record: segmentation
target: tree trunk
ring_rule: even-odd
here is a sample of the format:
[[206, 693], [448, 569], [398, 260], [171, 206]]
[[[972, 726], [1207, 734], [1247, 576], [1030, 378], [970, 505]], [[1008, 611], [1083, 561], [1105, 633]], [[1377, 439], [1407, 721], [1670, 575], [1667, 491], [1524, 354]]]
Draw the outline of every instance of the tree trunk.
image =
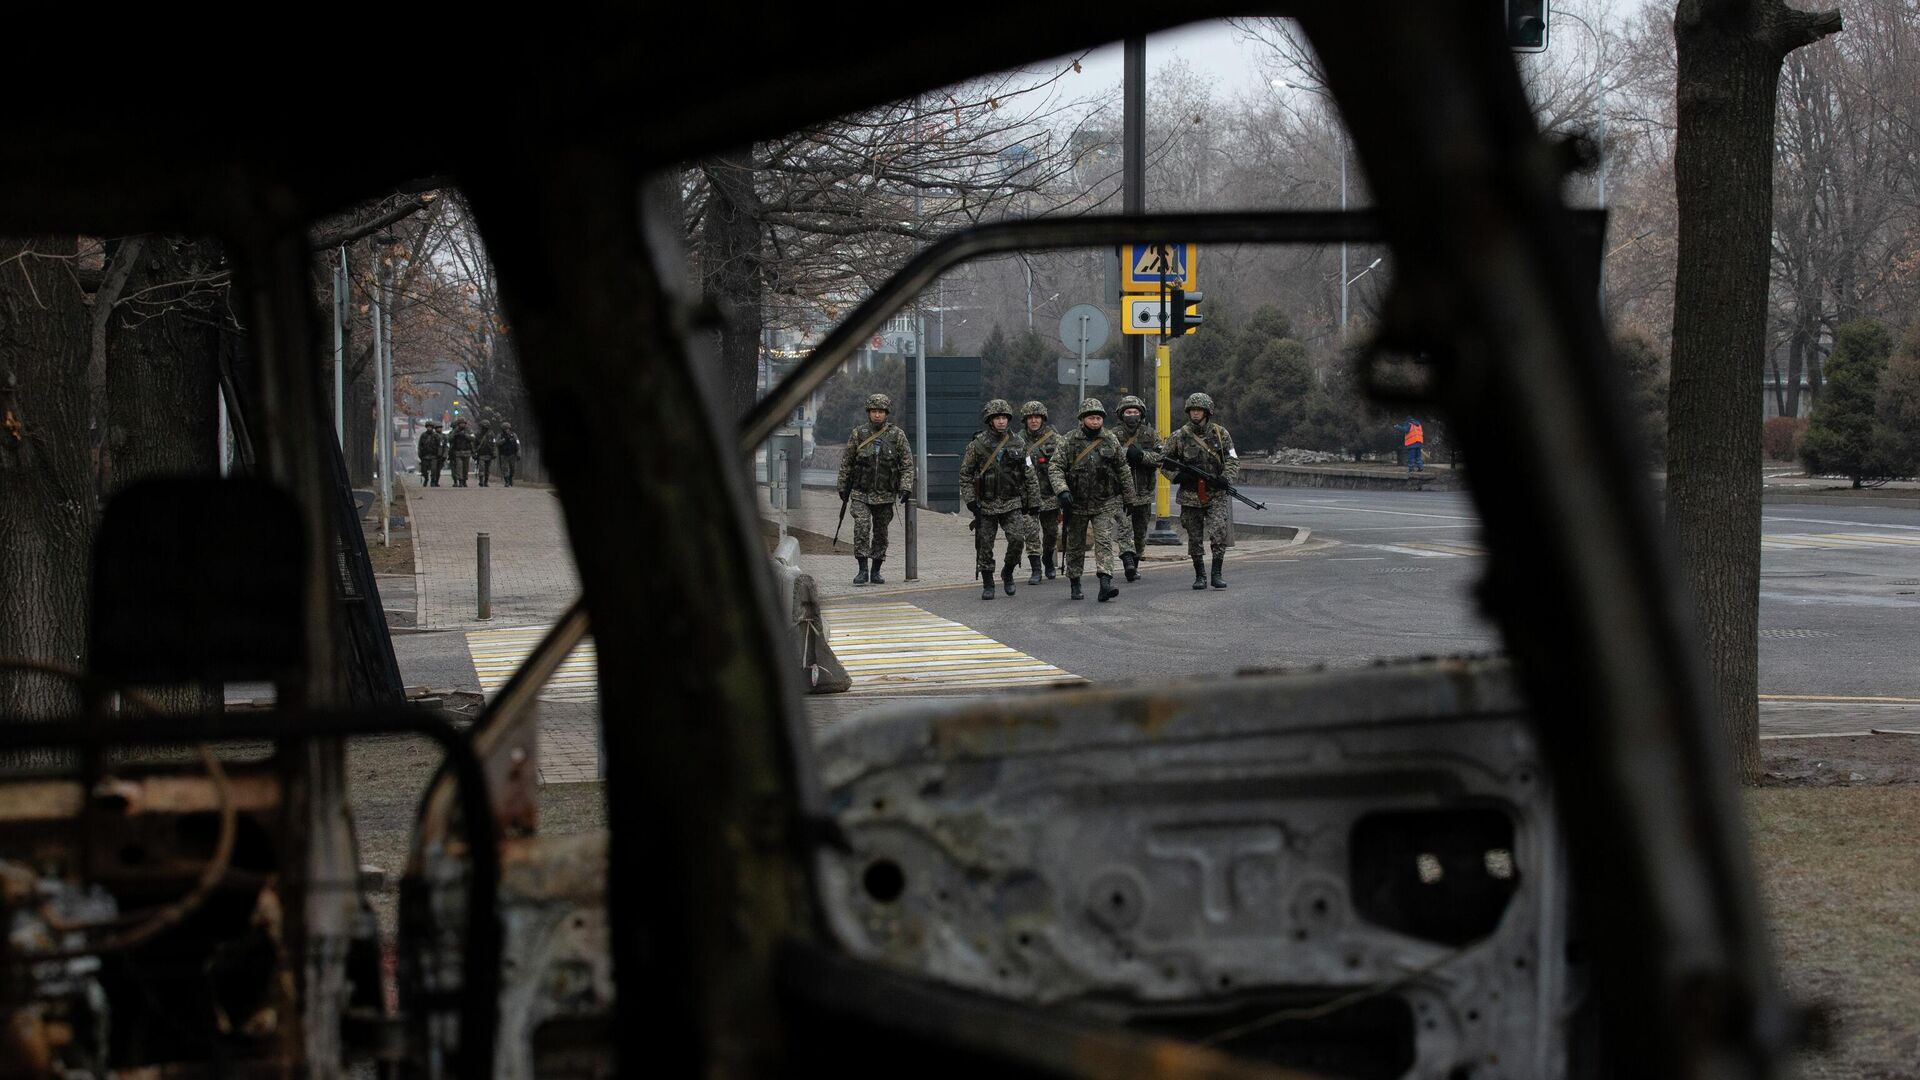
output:
[[[181, 299], [172, 299], [161, 308], [135, 303], [124, 304], [112, 313], [107, 325], [108, 442], [112, 452], [109, 494], [148, 476], [215, 475], [218, 470], [218, 364], [222, 326], [232, 322], [225, 292], [204, 292]], [[126, 283], [125, 296], [142, 296], [142, 290], [216, 273], [221, 268], [223, 252], [218, 242], [178, 240], [149, 236]], [[170, 709], [191, 713], [217, 707], [220, 698], [211, 690], [187, 687], [151, 691], [148, 695]], [[174, 298], [182, 294], [177, 287], [146, 294]]]
[[744, 416], [756, 400], [763, 318], [762, 307], [765, 287], [763, 238], [751, 148], [724, 153], [703, 167], [711, 190], [702, 237], [703, 289], [722, 319], [718, 346], [721, 386], [735, 416]]
[[346, 416], [344, 453], [351, 485], [365, 489], [373, 485], [374, 467], [374, 446], [377, 424], [374, 414], [377, 407], [374, 389], [373, 366], [369, 365], [346, 386]]
[[[73, 237], [41, 237], [30, 240], [0, 240], [0, 656], [78, 666], [84, 653], [87, 604], [87, 559], [74, 555], [88, 550], [97, 515], [89, 453], [87, 366], [91, 319], [81, 289], [64, 260], [33, 255], [72, 256], [77, 248]], [[0, 672], [0, 717], [46, 719], [78, 709], [71, 687], [45, 678]]]
[[1667, 505], [1710, 658], [1721, 724], [1743, 779], [1756, 782], [1760, 774], [1757, 720], [1757, 639], [1761, 493], [1761, 433], [1752, 404], [1764, 374], [1776, 99], [1781, 62], [1791, 50], [1839, 30], [1838, 13], [1819, 15], [1789, 9], [1779, 0], [1680, 0], [1676, 14], [1678, 128], [1675, 169], [1679, 221], [1669, 431]]

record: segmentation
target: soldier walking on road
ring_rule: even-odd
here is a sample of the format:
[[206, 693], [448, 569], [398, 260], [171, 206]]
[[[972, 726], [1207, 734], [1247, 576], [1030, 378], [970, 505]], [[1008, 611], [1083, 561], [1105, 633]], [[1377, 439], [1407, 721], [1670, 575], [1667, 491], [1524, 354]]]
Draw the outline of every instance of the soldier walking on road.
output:
[[433, 420], [428, 420], [425, 425], [425, 429], [417, 441], [417, 453], [422, 486], [438, 486], [438, 478], [444, 445], [439, 423]]
[[1042, 491], [1042, 497], [1034, 517], [1035, 527], [1029, 531], [1028, 553], [1033, 572], [1028, 584], [1041, 583], [1043, 566], [1045, 580], [1056, 578], [1055, 557], [1061, 527], [1061, 512], [1048, 481], [1050, 462], [1064, 438], [1049, 425], [1047, 408], [1043, 402], [1031, 399], [1022, 406], [1022, 413], [1026, 442]]
[[467, 480], [476, 440], [468, 428], [466, 419], [455, 420], [453, 433], [449, 441], [454, 487], [468, 487]]
[[503, 427], [498, 443], [501, 476], [505, 487], [512, 487], [520, 448], [519, 440], [514, 432], [511, 423], [506, 423]]
[[854, 551], [859, 569], [852, 585], [885, 584], [880, 570], [888, 547], [888, 531], [896, 498], [902, 505], [911, 500], [915, 482], [914, 457], [903, 430], [888, 421], [892, 405], [887, 394], [871, 394], [866, 401], [868, 424], [857, 427], [850, 433], [839, 467], [837, 489], [843, 503], [850, 503], [854, 518]]
[[1182, 463], [1199, 468], [1233, 485], [1238, 479], [1239, 467], [1231, 436], [1225, 428], [1210, 419], [1214, 403], [1208, 394], [1195, 392], [1186, 399], [1188, 422], [1166, 439], [1161, 469], [1180, 484], [1181, 525], [1188, 535], [1188, 545], [1196, 575], [1192, 588], [1199, 591], [1208, 587], [1203, 542], [1212, 548], [1211, 584], [1214, 589], [1224, 589], [1223, 564], [1228, 538], [1228, 494], [1208, 490], [1207, 484], [1179, 468]]
[[1154, 425], [1145, 421], [1145, 402], [1137, 396], [1127, 394], [1119, 403], [1120, 423], [1115, 433], [1120, 439], [1132, 476], [1132, 492], [1125, 497], [1118, 521], [1118, 543], [1126, 581], [1137, 581], [1139, 561], [1144, 552], [1146, 534], [1153, 515], [1156, 473], [1165, 447]]
[[997, 529], [1007, 533], [1007, 554], [1001, 577], [1007, 596], [1015, 595], [1014, 575], [1031, 522], [1029, 515], [1040, 503], [1041, 489], [1029, 459], [1025, 438], [1011, 426], [1012, 408], [1004, 399], [992, 399], [982, 407], [984, 430], [968, 445], [963, 456], [959, 476], [961, 500], [974, 515], [977, 573], [983, 581], [982, 600], [994, 599], [994, 542]]
[[1078, 427], [1066, 437], [1049, 462], [1050, 484], [1066, 515], [1064, 535], [1066, 571], [1070, 582], [1070, 599], [1082, 599], [1081, 578], [1085, 560], [1088, 530], [1092, 532], [1100, 603], [1120, 595], [1112, 583], [1115, 520], [1118, 510], [1132, 493], [1132, 477], [1118, 439], [1112, 432], [1104, 430], [1106, 412], [1100, 400], [1090, 397], [1081, 403]]
[[478, 465], [479, 485], [484, 487], [488, 485], [490, 471], [497, 452], [497, 443], [496, 436], [488, 421], [482, 420], [475, 442], [475, 459]]

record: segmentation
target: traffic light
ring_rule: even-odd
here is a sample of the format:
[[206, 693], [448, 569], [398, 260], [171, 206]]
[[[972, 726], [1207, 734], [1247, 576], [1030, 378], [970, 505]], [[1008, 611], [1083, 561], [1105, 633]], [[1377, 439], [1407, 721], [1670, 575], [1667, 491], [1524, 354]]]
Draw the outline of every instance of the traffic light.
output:
[[1517, 52], [1541, 52], [1546, 50], [1548, 39], [1548, 0], [1506, 0], [1506, 27], [1510, 49]]
[[1193, 335], [1203, 323], [1203, 315], [1197, 310], [1205, 295], [1198, 291], [1190, 292], [1174, 287], [1169, 296], [1170, 322], [1167, 331], [1167, 336]]

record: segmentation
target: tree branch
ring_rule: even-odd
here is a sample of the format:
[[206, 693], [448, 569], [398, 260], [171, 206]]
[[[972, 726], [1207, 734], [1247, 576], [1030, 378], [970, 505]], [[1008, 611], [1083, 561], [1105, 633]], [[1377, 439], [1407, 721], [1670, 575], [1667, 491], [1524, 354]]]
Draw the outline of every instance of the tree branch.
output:
[[391, 209], [365, 221], [326, 232], [310, 232], [310, 246], [317, 251], [327, 250], [362, 239], [429, 207], [437, 196], [435, 192], [427, 192], [408, 199]]

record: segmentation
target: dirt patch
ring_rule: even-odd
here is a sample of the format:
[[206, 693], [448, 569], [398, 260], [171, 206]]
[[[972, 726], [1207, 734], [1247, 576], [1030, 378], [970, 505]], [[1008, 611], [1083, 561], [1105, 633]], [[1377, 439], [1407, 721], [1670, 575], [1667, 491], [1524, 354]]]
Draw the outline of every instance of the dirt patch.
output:
[[[362, 524], [373, 570], [376, 575], [389, 574], [412, 574], [414, 570], [413, 544], [410, 527], [395, 527], [390, 529], [390, 546], [380, 545], [377, 505], [372, 520], [363, 520]], [[405, 482], [395, 487], [393, 509], [394, 516], [411, 520], [406, 499]]]
[[1832, 1034], [1832, 1047], [1803, 1056], [1801, 1076], [1813, 1078], [1911, 1078], [1920, 1059], [1920, 1017], [1911, 1006], [1920, 996], [1920, 875], [1915, 874], [1916, 839], [1920, 839], [1920, 792], [1909, 786], [1845, 786], [1756, 789], [1746, 797], [1763, 902], [1769, 910], [1787, 990], [1801, 1003], [1821, 1005]]
[[1920, 735], [1869, 735], [1865, 736], [1762, 740], [1763, 786], [1786, 786], [1903, 785], [1920, 784]]
[[[853, 554], [848, 537], [844, 536], [836, 548], [831, 537], [789, 526], [788, 534], [796, 538], [801, 554]], [[779, 531], [777, 523], [763, 518], [760, 523], [766, 550], [771, 555], [779, 541]]]

